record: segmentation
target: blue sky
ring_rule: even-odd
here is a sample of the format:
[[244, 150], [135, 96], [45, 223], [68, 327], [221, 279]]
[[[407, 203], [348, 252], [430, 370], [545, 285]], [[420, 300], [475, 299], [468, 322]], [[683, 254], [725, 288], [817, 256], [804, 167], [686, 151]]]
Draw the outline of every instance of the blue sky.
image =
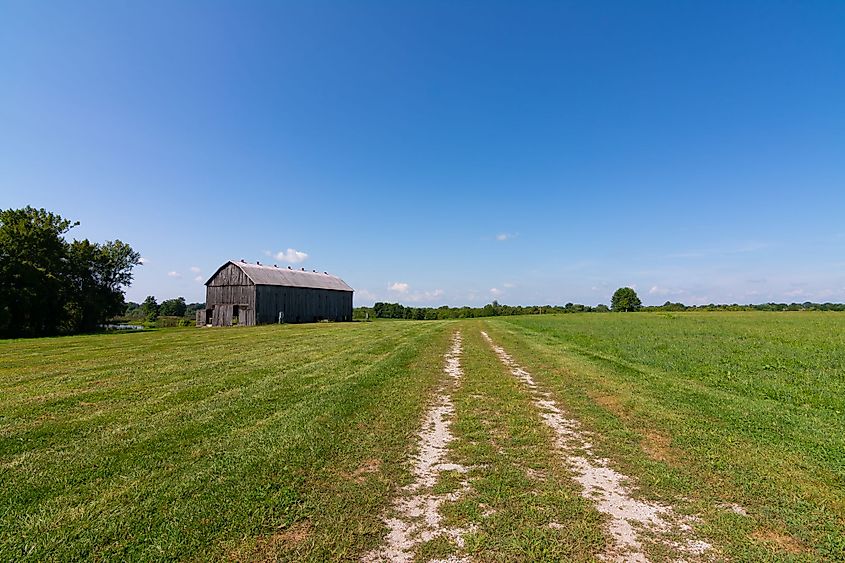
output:
[[356, 289], [356, 305], [384, 300], [423, 305], [482, 305], [494, 299], [510, 304], [608, 303], [615, 287], [633, 285], [646, 303], [845, 300], [845, 2], [425, 2], [65, 2], [0, 2], [0, 207], [42, 206], [81, 222], [74, 236], [127, 241], [145, 257], [127, 299], [183, 297], [204, 300], [203, 280], [230, 257], [335, 272]]

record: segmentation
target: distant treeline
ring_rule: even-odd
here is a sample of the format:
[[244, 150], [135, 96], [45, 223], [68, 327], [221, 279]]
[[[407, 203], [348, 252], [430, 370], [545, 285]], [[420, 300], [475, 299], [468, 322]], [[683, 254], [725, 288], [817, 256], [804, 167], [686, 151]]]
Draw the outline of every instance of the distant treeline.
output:
[[387, 303], [379, 302], [370, 307], [360, 307], [353, 310], [353, 318], [362, 319], [366, 317], [375, 318], [422, 320], [452, 319], [518, 315], [543, 314], [575, 312], [606, 312], [610, 310], [606, 305], [599, 305], [595, 307], [569, 303], [564, 306], [516, 306], [502, 305], [495, 301], [482, 307], [456, 307], [442, 306], [437, 308], [425, 307], [407, 307], [397, 303]]
[[845, 304], [841, 303], [816, 303], [812, 302], [794, 303], [777, 303], [749, 304], [745, 305], [735, 304], [683, 305], [683, 303], [673, 303], [668, 301], [661, 306], [644, 306], [639, 310], [646, 311], [809, 311], [813, 310], [824, 311], [845, 311]]
[[127, 302], [123, 315], [119, 320], [123, 322], [138, 323], [151, 327], [186, 326], [193, 326], [197, 311], [205, 308], [205, 303], [187, 303], [183, 297], [165, 300], [159, 304], [154, 296], [148, 296], [143, 303]]
[[[372, 318], [421, 320], [455, 319], [518, 315], [576, 313], [607, 313], [612, 311], [607, 305], [601, 304], [594, 306], [570, 303], [564, 305], [522, 306], [502, 305], [495, 301], [482, 307], [455, 307], [443, 306], [435, 308], [429, 307], [407, 307], [397, 303], [376, 303], [371, 307], [359, 307], [354, 309], [353, 318], [357, 319]], [[637, 310], [648, 312], [709, 311], [797, 311], [808, 310], [831, 311], [845, 311], [845, 304], [835, 303], [772, 303], [743, 305], [730, 304], [687, 305], [667, 302], [659, 306], [642, 306]]]

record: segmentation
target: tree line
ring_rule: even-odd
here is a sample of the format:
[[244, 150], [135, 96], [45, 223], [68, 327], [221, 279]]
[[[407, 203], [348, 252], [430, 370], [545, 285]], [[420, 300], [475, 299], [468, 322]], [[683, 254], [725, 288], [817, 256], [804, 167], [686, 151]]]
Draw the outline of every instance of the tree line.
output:
[[205, 308], [205, 303], [187, 303], [184, 297], [164, 300], [159, 304], [154, 296], [147, 296], [143, 303], [128, 302], [125, 307], [122, 320], [132, 322], [142, 322], [155, 323], [163, 317], [179, 320], [183, 320], [188, 322], [176, 323], [185, 326], [192, 325], [197, 311]]
[[679, 302], [675, 303], [668, 301], [662, 305], [656, 306], [645, 306], [641, 308], [642, 311], [653, 312], [664, 311], [668, 312], [689, 311], [770, 311], [774, 312], [793, 311], [845, 311], [845, 304], [828, 302], [822, 303], [809, 302], [797, 303], [781, 303], [771, 302], [759, 304], [721, 304], [687, 305]]
[[637, 312], [720, 311], [796, 311], [807, 310], [830, 311], [845, 311], [845, 304], [833, 303], [772, 303], [739, 305], [729, 304], [687, 305], [668, 301], [658, 306], [643, 306], [635, 290], [629, 287], [623, 287], [616, 290], [611, 298], [611, 307], [601, 304], [594, 306], [573, 303], [569, 302], [562, 306], [556, 305], [532, 306], [512, 306], [499, 304], [497, 300], [482, 307], [411, 307], [395, 303], [378, 302], [371, 307], [359, 307], [354, 309], [352, 318], [359, 319], [372, 318], [422, 320], [439, 320], [518, 315], [578, 313]]
[[31, 337], [92, 331], [108, 319], [124, 311], [124, 290], [132, 281], [132, 269], [140, 263], [140, 255], [120, 239], [96, 244], [87, 239], [68, 241], [64, 236], [79, 224], [47, 211], [28, 206], [22, 209], [0, 210], [0, 337]]
[[433, 320], [475, 318], [495, 316], [501, 316], [582, 312], [607, 311], [611, 310], [605, 305], [600, 305], [593, 307], [578, 304], [568, 303], [564, 306], [545, 305], [541, 306], [517, 306], [503, 305], [495, 301], [482, 307], [457, 307], [441, 306], [436, 308], [432, 307], [409, 307], [396, 303], [377, 302], [371, 307], [359, 307], [354, 309], [353, 319], [374, 318], [420, 320]]

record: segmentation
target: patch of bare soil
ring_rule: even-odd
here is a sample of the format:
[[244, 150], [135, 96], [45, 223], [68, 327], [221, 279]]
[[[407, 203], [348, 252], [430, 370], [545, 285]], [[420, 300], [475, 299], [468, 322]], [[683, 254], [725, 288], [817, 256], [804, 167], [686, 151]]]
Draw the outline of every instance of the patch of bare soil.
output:
[[[448, 376], [448, 382], [438, 391], [436, 399], [428, 411], [418, 436], [419, 443], [417, 455], [412, 466], [414, 481], [403, 489], [402, 494], [394, 501], [392, 513], [384, 518], [389, 531], [384, 543], [381, 547], [365, 555], [363, 562], [387, 561], [400, 563], [413, 561], [415, 548], [419, 545], [439, 537], [445, 537], [455, 542], [459, 547], [463, 547], [463, 536], [469, 529], [445, 526], [439, 509], [443, 503], [457, 500], [469, 490], [469, 483], [463, 478], [454, 492], [437, 494], [433, 490], [443, 472], [450, 471], [466, 474], [467, 470], [464, 466], [447, 462], [448, 444], [455, 439], [450, 429], [454, 408], [449, 392], [457, 383], [463, 374], [460, 362], [462, 351], [462, 340], [460, 332], [456, 332], [452, 340], [452, 347], [445, 357], [444, 371]], [[445, 561], [456, 563], [464, 559], [451, 557]]]
[[602, 395], [594, 397], [595, 402], [613, 414], [620, 416], [625, 415], [625, 410], [617, 397], [610, 395]]
[[304, 521], [282, 528], [271, 534], [261, 536], [253, 547], [247, 550], [236, 550], [228, 553], [228, 560], [261, 562], [268, 561], [275, 561], [280, 552], [299, 545], [310, 537], [312, 532], [310, 522]]
[[[700, 555], [711, 549], [711, 545], [696, 538], [690, 523], [691, 519], [677, 515], [671, 507], [660, 503], [632, 498], [633, 480], [611, 468], [609, 460], [595, 455], [589, 433], [583, 430], [577, 420], [566, 417], [548, 392], [541, 391], [529, 372], [519, 366], [505, 350], [494, 343], [487, 333], [482, 331], [482, 335], [505, 366], [530, 389], [542, 420], [555, 432], [557, 446], [582, 489], [582, 496], [595, 503], [597, 509], [609, 517], [608, 527], [613, 543], [611, 550], [603, 556], [608, 560], [630, 562], [648, 562], [642, 542], [645, 537], [654, 538], [681, 556]], [[675, 537], [684, 538], [679, 541]]]
[[786, 533], [764, 528], [757, 530], [751, 534], [752, 538], [762, 543], [768, 544], [774, 547], [779, 551], [786, 552], [792, 554], [797, 554], [806, 553], [808, 550], [800, 541]]
[[644, 452], [653, 460], [669, 463], [673, 461], [673, 457], [671, 451], [671, 440], [667, 437], [659, 433], [648, 430], [641, 441], [641, 446]]
[[345, 478], [356, 482], [357, 483], [362, 483], [366, 480], [366, 476], [370, 474], [374, 474], [379, 472], [381, 467], [381, 460], [373, 458], [366, 461], [352, 473], [342, 472], [341, 475]]

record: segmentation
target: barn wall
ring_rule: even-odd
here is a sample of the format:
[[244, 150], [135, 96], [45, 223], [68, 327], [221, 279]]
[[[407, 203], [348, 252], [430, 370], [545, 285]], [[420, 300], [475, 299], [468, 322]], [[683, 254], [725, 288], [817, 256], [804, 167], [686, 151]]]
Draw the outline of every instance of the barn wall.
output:
[[212, 322], [213, 326], [228, 326], [232, 325], [233, 305], [237, 305], [239, 310], [238, 315], [239, 325], [250, 326], [256, 324], [256, 287], [246, 275], [236, 266], [230, 264], [218, 272], [208, 283], [206, 293], [206, 309], [213, 309]]
[[347, 321], [352, 320], [352, 292], [321, 289], [260, 285], [257, 288], [257, 312], [256, 323], [261, 324], [278, 322], [279, 311], [284, 313], [284, 322], [290, 323], [309, 322], [315, 322], [320, 320]]

